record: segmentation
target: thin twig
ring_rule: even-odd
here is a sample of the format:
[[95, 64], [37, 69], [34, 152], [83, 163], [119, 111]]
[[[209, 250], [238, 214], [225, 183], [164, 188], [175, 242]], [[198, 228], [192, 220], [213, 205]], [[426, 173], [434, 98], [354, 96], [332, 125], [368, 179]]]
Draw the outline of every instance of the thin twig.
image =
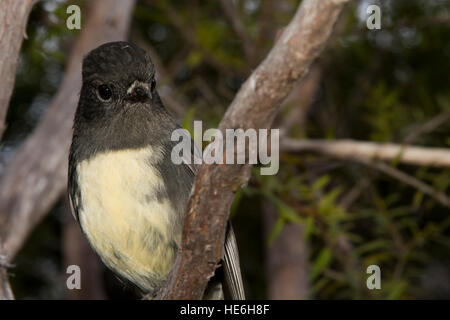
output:
[[234, 31], [241, 41], [247, 61], [249, 65], [253, 65], [254, 61], [254, 47], [252, 39], [248, 33], [247, 29], [240, 16], [240, 14], [234, 5], [232, 1], [228, 0], [220, 0], [220, 3], [225, 15], [231, 26]]
[[407, 174], [402, 171], [390, 166], [383, 162], [377, 161], [372, 161], [358, 160], [358, 161], [376, 169], [402, 182], [415, 188], [425, 194], [433, 198], [440, 203], [446, 207], [450, 207], [450, 199], [448, 196], [427, 184], [416, 178], [412, 176]]
[[405, 137], [404, 142], [405, 144], [409, 144], [414, 142], [419, 136], [426, 133], [430, 133], [449, 121], [450, 119], [450, 113], [449, 111], [445, 111], [433, 117], [427, 121], [416, 130], [412, 131], [410, 134]]

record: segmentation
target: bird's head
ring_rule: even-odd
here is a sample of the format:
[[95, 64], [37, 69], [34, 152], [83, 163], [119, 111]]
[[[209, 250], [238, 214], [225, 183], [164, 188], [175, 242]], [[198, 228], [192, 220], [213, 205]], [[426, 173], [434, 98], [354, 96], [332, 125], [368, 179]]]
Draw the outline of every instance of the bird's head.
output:
[[126, 42], [111, 42], [102, 45], [90, 52], [83, 60], [82, 75], [82, 79], [83, 83], [81, 92], [80, 105], [84, 118], [89, 121], [94, 119], [114, 117], [134, 108], [138, 108], [143, 106], [150, 107], [154, 104], [157, 97], [156, 89], [155, 68], [149, 56], [144, 50], [133, 44]]

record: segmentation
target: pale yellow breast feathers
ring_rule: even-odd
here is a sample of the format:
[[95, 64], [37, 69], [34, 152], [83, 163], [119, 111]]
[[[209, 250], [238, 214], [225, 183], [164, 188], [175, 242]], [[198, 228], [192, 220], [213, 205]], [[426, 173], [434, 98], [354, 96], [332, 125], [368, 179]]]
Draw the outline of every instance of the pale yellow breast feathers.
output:
[[[175, 212], [168, 198], [156, 198], [157, 191], [164, 187], [162, 178], [157, 170], [151, 167], [148, 163], [155, 163], [163, 156], [160, 150], [147, 147], [142, 149], [113, 151], [99, 154], [90, 159], [83, 161], [77, 165], [78, 183], [81, 192], [82, 206], [79, 214], [80, 223], [90, 242], [105, 262], [113, 268], [121, 270], [127, 278], [150, 274], [154, 277], [165, 278], [171, 269], [175, 257], [167, 247], [167, 239], [172, 239], [169, 216]], [[149, 250], [148, 241], [144, 241], [148, 235], [150, 229], [157, 231], [164, 241]], [[175, 235], [178, 244], [180, 235]], [[137, 279], [132, 279], [138, 281], [145, 281]]]

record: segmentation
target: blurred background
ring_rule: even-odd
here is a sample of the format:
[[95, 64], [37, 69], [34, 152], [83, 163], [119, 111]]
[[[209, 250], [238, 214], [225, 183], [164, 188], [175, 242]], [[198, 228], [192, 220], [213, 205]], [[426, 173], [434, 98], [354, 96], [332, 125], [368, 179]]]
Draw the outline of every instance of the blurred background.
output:
[[[261, 177], [256, 167], [248, 186], [237, 193], [231, 214], [239, 245], [244, 280], [248, 299], [413, 299], [450, 298], [450, 229], [449, 198], [450, 168], [404, 163], [395, 157], [389, 161], [360, 161], [357, 156], [338, 157], [308, 152], [281, 152], [279, 174]], [[273, 127], [281, 129], [284, 135], [297, 139], [323, 139], [331, 143], [343, 139], [414, 146], [450, 148], [450, 2], [445, 0], [350, 1], [344, 9], [322, 54], [284, 103]], [[203, 129], [216, 127], [240, 86], [267, 54], [282, 30], [290, 21], [301, 1], [295, 0], [248, 0], [220, 1], [142, 0], [137, 2], [132, 14], [128, 39], [148, 51], [157, 66], [158, 90], [166, 107], [175, 113], [184, 127], [191, 129], [194, 120], [203, 120]], [[23, 42], [14, 90], [7, 116], [7, 127], [0, 145], [0, 179], [7, 172], [17, 153], [39, 124], [62, 81], [71, 51], [84, 26], [93, 1], [41, 0], [32, 8], [26, 31], [28, 39]], [[9, 270], [11, 285], [17, 299], [134, 299], [138, 297], [135, 291], [124, 286], [102, 264], [81, 235], [78, 226], [70, 215], [64, 193], [37, 225], [14, 260], [15, 267]], [[82, 274], [82, 290], [66, 289], [66, 267], [72, 264], [80, 265]], [[381, 30], [367, 30], [367, 7], [370, 3], [380, 5], [381, 13]], [[72, 3], [81, 7], [81, 30], [68, 30], [66, 9]], [[366, 267], [374, 264], [381, 268], [381, 290], [368, 290]]]

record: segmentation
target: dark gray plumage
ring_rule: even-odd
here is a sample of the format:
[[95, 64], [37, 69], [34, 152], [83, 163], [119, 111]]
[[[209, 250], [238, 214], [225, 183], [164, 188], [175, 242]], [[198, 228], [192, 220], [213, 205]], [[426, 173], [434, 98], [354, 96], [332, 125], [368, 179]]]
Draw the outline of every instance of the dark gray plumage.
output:
[[[69, 195], [72, 211], [91, 244], [109, 268], [147, 293], [154, 294], [160, 289], [172, 267], [180, 244], [184, 213], [196, 171], [195, 165], [186, 164], [176, 165], [170, 160], [171, 150], [177, 143], [170, 140], [173, 130], [180, 128], [172, 116], [164, 107], [155, 87], [155, 67], [144, 50], [128, 42], [115, 42], [105, 44], [90, 52], [83, 62], [83, 82], [78, 107], [75, 115], [73, 136], [69, 159]], [[230, 225], [227, 232], [223, 271], [225, 295], [235, 299], [244, 299], [236, 242]]]

